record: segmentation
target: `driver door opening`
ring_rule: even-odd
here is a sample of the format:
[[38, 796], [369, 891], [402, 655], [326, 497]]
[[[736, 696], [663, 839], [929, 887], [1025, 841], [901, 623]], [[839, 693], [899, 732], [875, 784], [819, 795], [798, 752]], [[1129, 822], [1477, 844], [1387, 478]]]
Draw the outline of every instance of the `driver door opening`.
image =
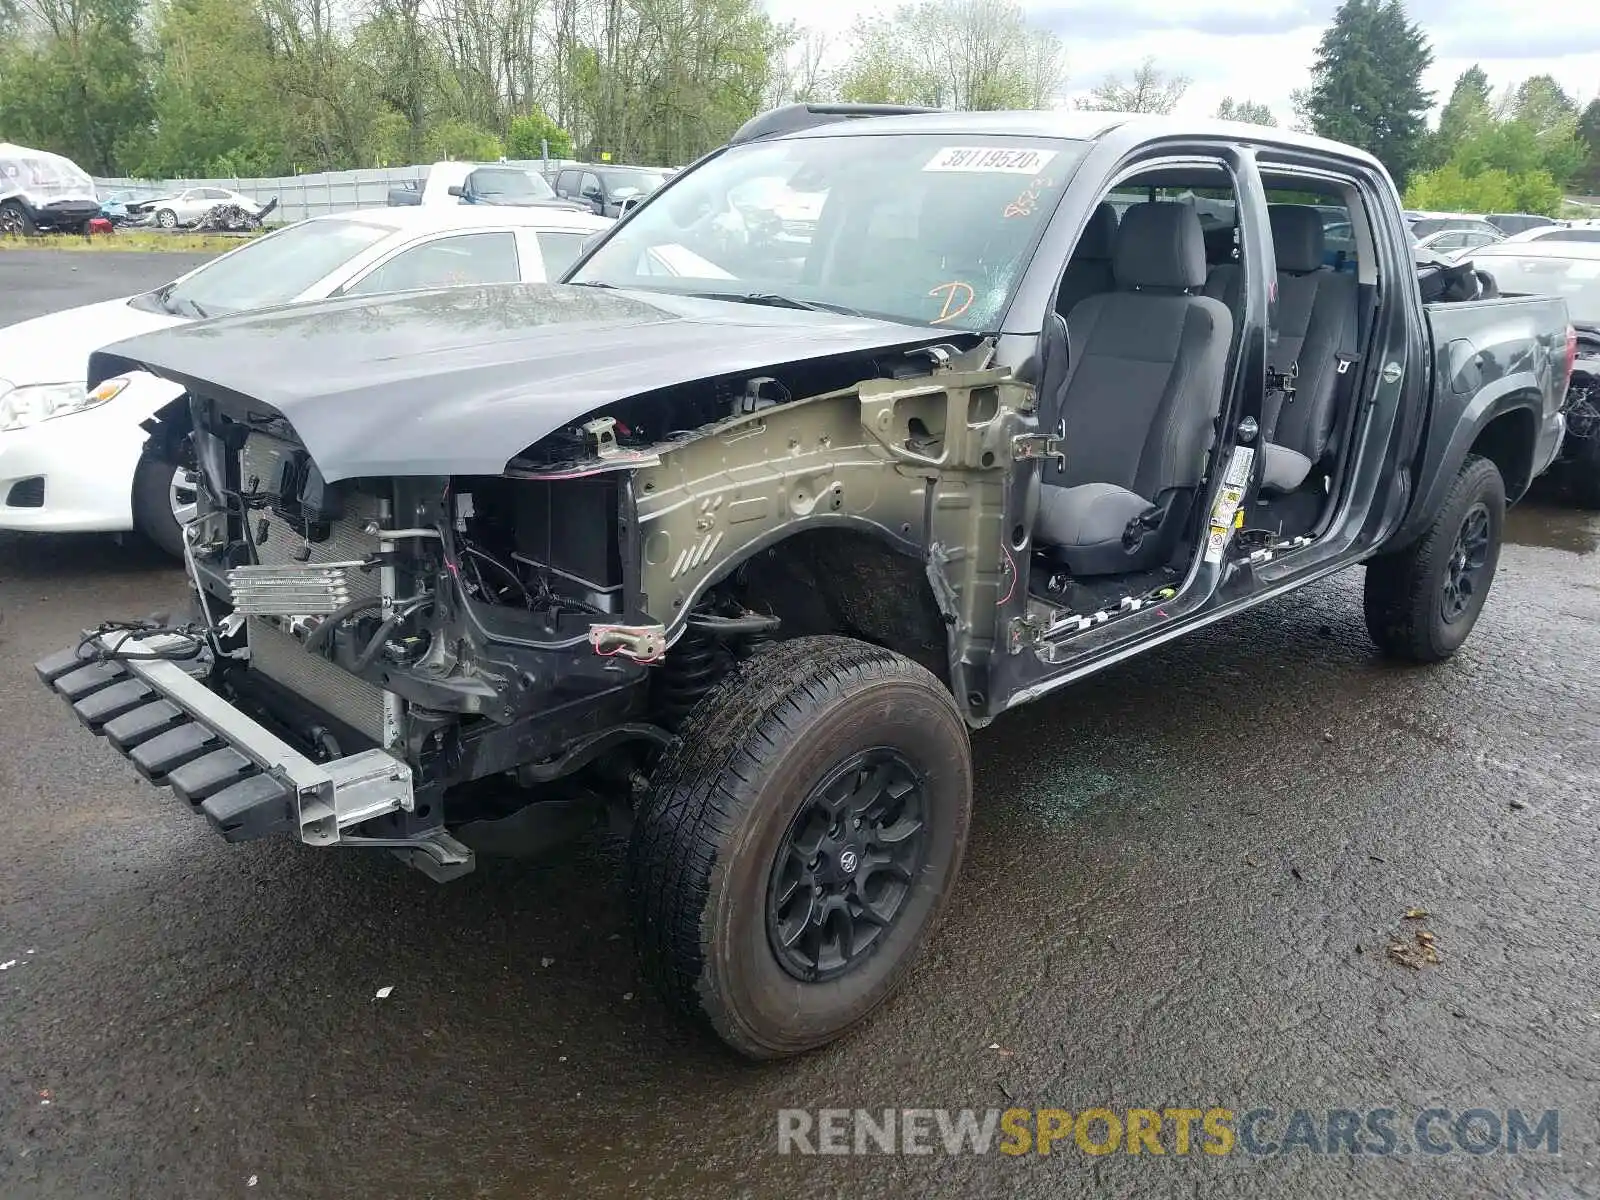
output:
[[1096, 208], [1062, 272], [1054, 311], [1066, 324], [1069, 355], [1063, 378], [1052, 378], [1039, 401], [1040, 424], [1065, 454], [1040, 470], [1029, 591], [1057, 614], [1092, 623], [1177, 596], [1205, 542], [1205, 500], [1216, 471], [1230, 364], [1238, 352], [1242, 314], [1207, 289], [1209, 262], [1224, 259], [1239, 269], [1236, 186], [1223, 163], [1188, 162], [1143, 169], [1116, 185]]

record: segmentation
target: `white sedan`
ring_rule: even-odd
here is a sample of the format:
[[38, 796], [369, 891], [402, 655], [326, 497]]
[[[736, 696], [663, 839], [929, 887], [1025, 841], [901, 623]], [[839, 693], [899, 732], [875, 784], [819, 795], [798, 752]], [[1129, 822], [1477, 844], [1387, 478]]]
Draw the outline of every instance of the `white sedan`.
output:
[[150, 200], [133, 201], [133, 208], [140, 213], [150, 213], [156, 224], [167, 230], [194, 224], [213, 208], [223, 204], [235, 204], [252, 213], [261, 206], [255, 201], [232, 190], [216, 187], [193, 187], [180, 192]]
[[194, 494], [188, 477], [144, 456], [145, 421], [183, 392], [177, 385], [144, 373], [131, 373], [86, 391], [87, 357], [101, 346], [172, 324], [298, 301], [455, 285], [547, 281], [559, 278], [594, 234], [613, 228], [615, 222], [588, 214], [554, 209], [450, 206], [439, 208], [385, 208], [314, 218], [261, 237], [152, 292], [60, 312], [0, 329], [0, 530], [41, 532], [140, 531], [171, 554], [182, 554], [181, 523], [193, 515]]

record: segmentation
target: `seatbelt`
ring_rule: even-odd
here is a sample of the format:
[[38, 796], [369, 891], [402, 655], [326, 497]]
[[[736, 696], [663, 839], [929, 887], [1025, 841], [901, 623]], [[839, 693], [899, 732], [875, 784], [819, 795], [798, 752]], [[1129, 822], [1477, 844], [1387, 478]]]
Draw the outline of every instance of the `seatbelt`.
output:
[[1330, 450], [1336, 457], [1343, 452], [1343, 440], [1346, 430], [1353, 427], [1354, 413], [1352, 406], [1355, 389], [1360, 376], [1359, 365], [1362, 359], [1357, 350], [1363, 315], [1358, 304], [1358, 312], [1355, 320], [1346, 323], [1341, 336], [1342, 346], [1335, 354], [1337, 372], [1332, 407], [1334, 424], [1330, 432], [1327, 454]]

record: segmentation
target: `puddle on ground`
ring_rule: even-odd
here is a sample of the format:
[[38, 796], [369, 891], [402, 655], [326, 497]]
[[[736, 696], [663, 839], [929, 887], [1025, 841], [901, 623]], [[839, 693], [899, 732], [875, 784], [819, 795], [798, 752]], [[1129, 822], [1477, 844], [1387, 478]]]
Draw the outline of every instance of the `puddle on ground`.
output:
[[1562, 508], [1523, 504], [1511, 510], [1507, 515], [1505, 539], [1509, 544], [1559, 550], [1583, 556], [1600, 551], [1600, 515], [1573, 508]]

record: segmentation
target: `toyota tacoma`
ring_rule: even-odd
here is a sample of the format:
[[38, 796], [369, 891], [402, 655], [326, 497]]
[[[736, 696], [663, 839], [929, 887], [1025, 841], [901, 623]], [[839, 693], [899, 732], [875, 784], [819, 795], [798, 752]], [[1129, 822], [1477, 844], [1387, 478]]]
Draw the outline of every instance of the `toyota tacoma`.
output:
[[[1427, 664], [1457, 652], [1485, 606], [1500, 552], [1505, 510], [1557, 454], [1574, 343], [1559, 299], [1423, 300], [1396, 190], [1376, 160], [1350, 147], [1272, 128], [1080, 112], [952, 113], [856, 106], [792, 106], [761, 115], [606, 231], [557, 285], [509, 285], [337, 299], [199, 322], [118, 343], [93, 357], [90, 386], [142, 369], [182, 384], [186, 397], [157, 416], [150, 442], [196, 462], [201, 503], [185, 545], [197, 617], [109, 620], [37, 666], [79, 719], [233, 842], [284, 835], [313, 846], [388, 849], [440, 880], [470, 871], [476, 855], [547, 847], [609, 811], [628, 821], [627, 883], [644, 971], [667, 998], [749, 1057], [780, 1058], [836, 1039], [893, 994], [954, 889], [974, 796], [968, 733], [1116, 662], [1362, 563], [1366, 627], [1383, 653]], [[780, 237], [750, 206], [758, 195], [814, 197], [815, 220]], [[1349, 228], [1334, 251], [1324, 233], [1331, 209]]]

